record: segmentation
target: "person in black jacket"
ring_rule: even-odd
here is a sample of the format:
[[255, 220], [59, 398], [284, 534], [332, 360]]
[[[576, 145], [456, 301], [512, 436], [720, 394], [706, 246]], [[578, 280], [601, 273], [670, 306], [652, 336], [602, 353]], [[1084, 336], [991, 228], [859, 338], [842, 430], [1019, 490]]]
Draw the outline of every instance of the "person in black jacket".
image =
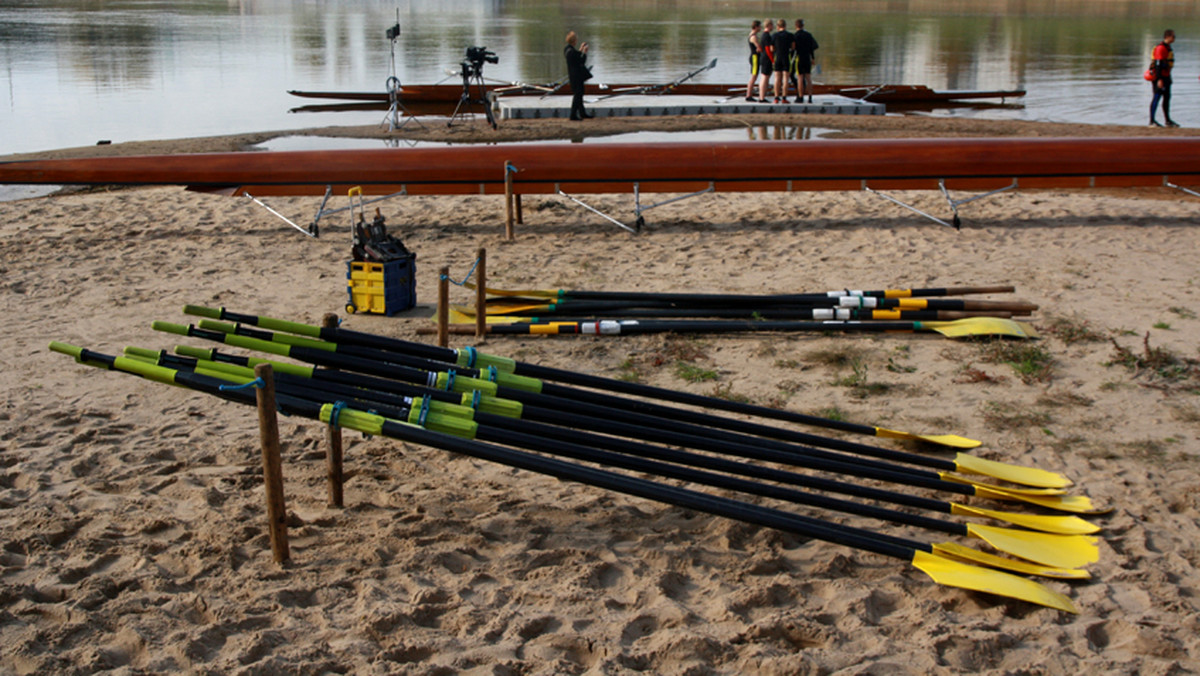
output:
[[591, 74], [586, 64], [588, 45], [586, 41], [577, 47], [578, 38], [575, 32], [571, 30], [566, 37], [566, 45], [564, 49], [568, 73], [568, 78], [572, 94], [572, 101], [569, 119], [577, 121], [594, 117], [592, 114], [588, 114], [584, 108], [583, 99], [586, 80], [591, 78]]
[[804, 29], [804, 22], [801, 18], [795, 21], [796, 30], [793, 34], [794, 44], [795, 70], [799, 80], [800, 88], [797, 99], [799, 103], [803, 95], [807, 95], [810, 103], [812, 103], [812, 84], [811, 73], [815, 56], [815, 52], [818, 48], [817, 42], [809, 32]]
[[[794, 35], [786, 30], [787, 24], [786, 20], [779, 18], [773, 39], [774, 51], [774, 103], [787, 103], [787, 91], [789, 68], [794, 49]], [[797, 102], [799, 102], [800, 92], [797, 88]]]

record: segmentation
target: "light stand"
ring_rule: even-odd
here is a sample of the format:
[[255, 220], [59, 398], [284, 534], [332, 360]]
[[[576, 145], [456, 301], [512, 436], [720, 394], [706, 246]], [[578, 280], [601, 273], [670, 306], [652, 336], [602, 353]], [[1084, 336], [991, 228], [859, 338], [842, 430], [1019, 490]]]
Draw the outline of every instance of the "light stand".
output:
[[[386, 34], [390, 41], [390, 61], [391, 75], [388, 79], [386, 85], [390, 106], [387, 114], [381, 125], [386, 124], [389, 132], [402, 129], [410, 123], [415, 121], [418, 126], [424, 128], [424, 125], [405, 108], [401, 101], [402, 87], [400, 81], [396, 75], [396, 42], [400, 34], [399, 13], [397, 8], [397, 22], [393, 27], [388, 29]], [[399, 121], [402, 116], [405, 118], [403, 122]]]

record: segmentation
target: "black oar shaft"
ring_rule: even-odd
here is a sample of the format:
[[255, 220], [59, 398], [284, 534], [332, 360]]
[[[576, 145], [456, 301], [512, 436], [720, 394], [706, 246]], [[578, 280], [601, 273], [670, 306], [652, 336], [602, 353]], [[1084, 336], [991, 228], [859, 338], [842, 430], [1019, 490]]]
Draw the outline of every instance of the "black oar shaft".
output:
[[[514, 373], [530, 377], [653, 399], [807, 425], [816, 426], [857, 434], [873, 435], [877, 432], [875, 427], [725, 399], [701, 395], [529, 363], [517, 360]], [[278, 320], [231, 312], [222, 308], [212, 313], [216, 318], [286, 331], [296, 329], [307, 330], [306, 335], [341, 344], [354, 344], [377, 349], [409, 354], [448, 363], [458, 363], [459, 351], [447, 348], [336, 327], [311, 327]], [[952, 469], [938, 464], [929, 466], [939, 469]], [[475, 350], [469, 347], [466, 352], [473, 357]], [[937, 289], [921, 289], [927, 293]], [[1012, 291], [1012, 287], [1003, 287], [1008, 291]], [[942, 289], [948, 292], [954, 289]]]
[[[932, 551], [928, 545], [773, 509], [594, 468], [434, 432], [415, 426], [385, 420], [379, 429], [384, 436], [454, 452], [519, 468], [698, 511], [797, 534], [910, 561], [916, 550]], [[174, 383], [239, 403], [257, 405], [255, 393], [251, 389], [227, 388], [227, 381], [177, 369], [173, 376]], [[282, 393], [276, 399], [280, 411], [290, 415], [319, 418], [321, 404]], [[112, 366], [114, 358], [84, 351], [88, 355], [81, 360]]]
[[[700, 467], [746, 476], [755, 475], [772, 480], [850, 494], [863, 493], [873, 498], [913, 497], [829, 480], [824, 480], [743, 463], [556, 427], [551, 425], [479, 413], [475, 417], [478, 439], [585, 461], [755, 495], [958, 535], [968, 535], [966, 528], [960, 524], [889, 509], [808, 493], [789, 488], [703, 471]], [[278, 392], [318, 403], [331, 403], [338, 401], [361, 410], [370, 410], [389, 418], [407, 419], [412, 403], [401, 398], [347, 387], [328, 389], [299, 377], [281, 374], [277, 382]], [[926, 499], [912, 504], [936, 511], [950, 512], [948, 503]]]
[[[552, 408], [575, 406], [574, 402], [584, 402], [595, 406], [641, 414], [638, 423], [653, 427], [652, 416], [735, 432], [739, 435], [767, 437], [754, 443], [769, 444], [776, 448], [785, 448], [769, 439], [805, 445], [791, 450], [836, 461], [849, 461], [847, 457], [818, 450], [813, 446], [866, 456], [889, 462], [913, 464], [945, 471], [954, 471], [957, 467], [952, 461], [768, 426], [725, 418], [706, 413], [687, 410], [544, 382], [541, 393], [561, 400], [557, 405], [531, 399], [527, 393], [507, 388], [497, 393], [502, 397]], [[333, 342], [334, 354], [381, 364], [394, 364], [431, 371], [452, 367], [444, 362], [414, 356], [404, 353]], [[278, 334], [237, 325], [236, 334], [272, 342]], [[705, 432], [734, 443], [745, 440], [719, 431]], [[883, 464], [867, 460], [853, 459], [857, 465], [891, 469]], [[481, 377], [477, 369], [453, 367], [467, 377]], [[293, 347], [291, 354], [302, 359], [314, 349]], [[324, 365], [336, 365], [329, 356], [320, 356]], [[605, 415], [594, 408], [582, 411], [590, 415]], [[932, 481], [941, 481], [936, 475], [925, 473]], [[356, 362], [355, 366], [343, 366], [357, 370], [365, 368]], [[371, 373], [370, 367], [361, 372]]]

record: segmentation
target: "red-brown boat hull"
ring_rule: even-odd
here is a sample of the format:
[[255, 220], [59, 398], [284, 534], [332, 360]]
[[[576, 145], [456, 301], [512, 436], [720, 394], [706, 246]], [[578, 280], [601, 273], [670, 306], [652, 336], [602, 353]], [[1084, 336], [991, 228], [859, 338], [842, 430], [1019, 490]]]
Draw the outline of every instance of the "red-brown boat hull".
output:
[[621, 144], [534, 144], [428, 147], [394, 149], [228, 153], [0, 162], [0, 183], [79, 184], [176, 184], [211, 190], [247, 189], [254, 194], [320, 194], [328, 185], [337, 190], [360, 185], [368, 195], [404, 191], [410, 194], [502, 194], [508, 162], [517, 169], [513, 180], [520, 193], [620, 193], [637, 189], [643, 192], [689, 192], [708, 189], [730, 192], [766, 192], [808, 190], [915, 189], [992, 189], [1018, 182], [1019, 187], [1066, 188], [1160, 186], [1167, 182], [1194, 184], [1200, 174], [1200, 138], [1054, 138], [830, 140], [705, 143]]

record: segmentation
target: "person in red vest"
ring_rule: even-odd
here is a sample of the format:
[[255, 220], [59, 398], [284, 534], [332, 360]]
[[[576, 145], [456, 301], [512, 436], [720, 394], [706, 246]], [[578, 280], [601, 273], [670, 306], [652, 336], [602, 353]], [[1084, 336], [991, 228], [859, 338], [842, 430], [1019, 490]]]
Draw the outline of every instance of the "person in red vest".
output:
[[1155, 119], [1158, 106], [1161, 99], [1165, 123], [1167, 127], [1180, 127], [1170, 117], [1169, 108], [1170, 104], [1172, 80], [1171, 73], [1174, 61], [1174, 54], [1171, 45], [1175, 39], [1175, 34], [1173, 30], [1169, 29], [1164, 32], [1163, 41], [1154, 47], [1151, 64], [1153, 96], [1150, 106], [1150, 126], [1157, 127], [1162, 126]]

